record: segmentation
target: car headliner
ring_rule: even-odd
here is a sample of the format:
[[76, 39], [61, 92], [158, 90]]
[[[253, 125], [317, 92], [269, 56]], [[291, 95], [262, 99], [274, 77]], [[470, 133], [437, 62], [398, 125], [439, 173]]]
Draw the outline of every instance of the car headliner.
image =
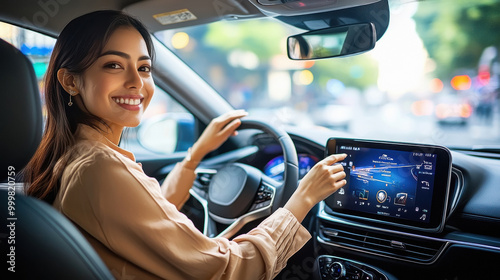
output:
[[[308, 15], [308, 21], [313, 13], [322, 20], [327, 21], [333, 17], [337, 17], [337, 14], [329, 14], [324, 12], [332, 12], [355, 6], [363, 6], [381, 0], [349, 0], [327, 1], [312, 0], [308, 7], [297, 9], [286, 6], [291, 4], [283, 4], [281, 8], [274, 6], [264, 6], [257, 3], [258, 0], [215, 0], [211, 1], [191, 0], [151, 0], [147, 1], [133, 0], [42, 0], [38, 1], [28, 0], [3, 0], [0, 4], [0, 17], [3, 21], [53, 36], [56, 36], [69, 21], [79, 16], [93, 11], [109, 9], [116, 10], [123, 10], [141, 19], [148, 27], [151, 32], [203, 24], [223, 20], [235, 20], [270, 16], [275, 17], [285, 16], [289, 19], [299, 18], [303, 15]], [[155, 15], [176, 13], [187, 10], [197, 16], [188, 20], [166, 25], [160, 23], [154, 17]], [[366, 11], [362, 11], [353, 17], [366, 17]], [[298, 20], [286, 20], [291, 25]]]

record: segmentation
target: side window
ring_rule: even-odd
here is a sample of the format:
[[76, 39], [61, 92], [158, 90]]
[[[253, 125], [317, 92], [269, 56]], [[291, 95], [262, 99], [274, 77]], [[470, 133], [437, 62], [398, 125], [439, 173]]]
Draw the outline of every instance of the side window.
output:
[[23, 54], [27, 56], [32, 63], [38, 81], [38, 85], [42, 103], [42, 113], [45, 121], [46, 113], [45, 105], [44, 103], [43, 78], [46, 72], [50, 57], [52, 51], [56, 41], [54, 38], [32, 31], [12, 25], [6, 23], [0, 22], [0, 38], [10, 43], [20, 50]]
[[[183, 107], [160, 88], [156, 87], [154, 96], [150, 104], [143, 117], [141, 124], [136, 128], [129, 129], [123, 135], [120, 145], [121, 146], [137, 154], [168, 154], [185, 151], [194, 143], [194, 117]], [[54, 38], [42, 34], [5, 23], [0, 22], [0, 38], [10, 43], [16, 47], [27, 56], [32, 63], [38, 80], [39, 91], [41, 95], [43, 117], [46, 118], [46, 111], [44, 101], [44, 83], [43, 78], [46, 72], [52, 51], [56, 41]]]
[[[137, 154], [143, 149], [152, 152], [162, 154], [171, 154], [177, 152], [187, 151], [187, 149], [193, 145], [194, 141], [195, 122], [193, 116], [181, 105], [163, 90], [156, 86], [155, 93], [150, 104], [143, 117], [140, 125], [136, 128], [131, 129], [129, 132], [125, 132], [122, 138], [123, 147]], [[133, 145], [136, 141], [138, 145]]]

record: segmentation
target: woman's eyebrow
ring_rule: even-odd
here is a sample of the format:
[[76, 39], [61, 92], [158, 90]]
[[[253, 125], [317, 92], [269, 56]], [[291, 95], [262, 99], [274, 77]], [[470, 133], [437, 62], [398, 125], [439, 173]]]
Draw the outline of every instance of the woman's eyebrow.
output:
[[[132, 57], [128, 54], [120, 51], [113, 50], [109, 50], [107, 51], [102, 53], [99, 57], [101, 57], [107, 55], [116, 55], [122, 57], [126, 59], [130, 59]], [[152, 59], [148, 56], [147, 55], [143, 56], [142, 56], [137, 60], [150, 60]]]

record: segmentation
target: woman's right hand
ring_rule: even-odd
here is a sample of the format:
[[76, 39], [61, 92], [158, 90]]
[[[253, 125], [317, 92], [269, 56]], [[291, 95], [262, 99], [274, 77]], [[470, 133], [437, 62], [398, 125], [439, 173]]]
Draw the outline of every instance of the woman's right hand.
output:
[[314, 205], [323, 200], [346, 184], [344, 169], [342, 165], [336, 163], [345, 159], [346, 154], [333, 154], [318, 162], [306, 175], [301, 181], [297, 189], [288, 201], [284, 207], [297, 217], [297, 219], [301, 222]]

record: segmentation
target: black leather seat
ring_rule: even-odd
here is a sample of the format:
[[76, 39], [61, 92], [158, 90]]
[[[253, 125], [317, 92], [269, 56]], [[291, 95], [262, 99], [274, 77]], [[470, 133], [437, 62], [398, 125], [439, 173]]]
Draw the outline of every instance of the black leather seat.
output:
[[[19, 192], [14, 194], [13, 189], [14, 183], [21, 183], [18, 178], [9, 175], [18, 174], [30, 159], [39, 144], [42, 133], [42, 118], [40, 100], [35, 74], [31, 63], [21, 52], [11, 45], [0, 39], [0, 182], [3, 182], [0, 192], [0, 238], [2, 265], [2, 279], [115, 279], [91, 246], [70, 221], [45, 202], [26, 196]], [[13, 208], [9, 209], [9, 200]], [[9, 267], [16, 272], [9, 272]]]

